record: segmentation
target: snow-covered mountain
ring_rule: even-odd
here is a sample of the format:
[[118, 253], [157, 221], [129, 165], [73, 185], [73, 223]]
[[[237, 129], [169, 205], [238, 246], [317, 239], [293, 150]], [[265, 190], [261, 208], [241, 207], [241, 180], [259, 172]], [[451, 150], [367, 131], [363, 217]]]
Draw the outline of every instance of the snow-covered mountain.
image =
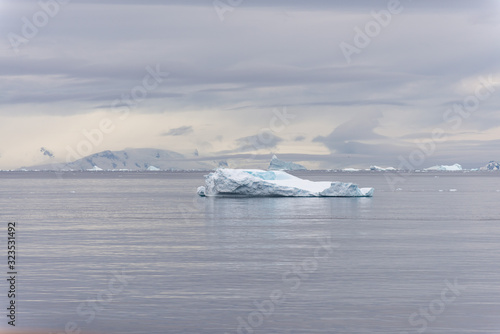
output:
[[35, 170], [77, 170], [81, 171], [118, 170], [132, 170], [130, 171], [145, 170], [153, 171], [162, 170], [175, 170], [198, 169], [208, 170], [214, 167], [203, 162], [188, 159], [183, 155], [176, 152], [165, 150], [146, 148], [129, 148], [121, 151], [105, 151], [94, 154], [69, 163], [59, 163], [25, 167], [22, 169]]
[[495, 161], [490, 161], [487, 165], [480, 168], [480, 170], [500, 170], [500, 163]]
[[307, 170], [306, 167], [302, 166], [302, 165], [291, 162], [286, 162], [279, 159], [278, 159], [276, 155], [273, 155], [269, 165], [268, 170]]

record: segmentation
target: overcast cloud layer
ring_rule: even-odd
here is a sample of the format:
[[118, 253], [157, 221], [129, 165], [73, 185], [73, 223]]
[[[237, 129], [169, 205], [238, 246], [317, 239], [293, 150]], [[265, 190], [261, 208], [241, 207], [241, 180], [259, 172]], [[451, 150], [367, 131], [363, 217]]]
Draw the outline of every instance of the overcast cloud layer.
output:
[[500, 160], [500, 1], [494, 1], [337, 1], [274, 1], [270, 0], [170, 1], [28, 1], [0, 0], [0, 170], [56, 161], [65, 161], [70, 150], [86, 154], [129, 147], [153, 147], [213, 160], [242, 156], [265, 157], [273, 152], [283, 159], [292, 159], [311, 168], [367, 167], [373, 164], [398, 167], [405, 161], [418, 168], [439, 164], [461, 163], [464, 167], [478, 167], [492, 160]]

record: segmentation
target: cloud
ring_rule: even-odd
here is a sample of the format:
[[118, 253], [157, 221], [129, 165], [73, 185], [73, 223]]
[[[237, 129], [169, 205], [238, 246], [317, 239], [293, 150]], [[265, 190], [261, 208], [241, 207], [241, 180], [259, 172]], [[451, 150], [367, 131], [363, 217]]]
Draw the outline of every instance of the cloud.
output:
[[240, 138], [236, 140], [237, 148], [225, 153], [240, 153], [260, 150], [261, 149], [270, 149], [275, 147], [284, 140], [277, 136], [270, 131], [261, 131], [258, 135], [254, 135]]
[[192, 126], [180, 126], [182, 127], [170, 129], [169, 131], [163, 133], [162, 136], [177, 136], [186, 135], [194, 132]]
[[55, 157], [54, 154], [45, 148], [43, 147], [41, 147], [40, 150], [44, 156], [48, 156], [49, 158], [53, 158]]
[[329, 148], [331, 152], [346, 153], [366, 153], [365, 144], [360, 143], [360, 141], [368, 141], [386, 138], [383, 136], [375, 133], [374, 130], [379, 124], [379, 119], [383, 116], [381, 112], [375, 111], [358, 115], [354, 118], [336, 127], [327, 137], [319, 136], [313, 139], [313, 142], [318, 142], [322, 143]]
[[[364, 29], [373, 12], [387, 9], [388, 0], [333, 1], [327, 0], [298, 1], [255, 0], [245, 1], [226, 12], [224, 23], [220, 20], [211, 0], [155, 0], [74, 0], [64, 6], [16, 55], [7, 38], [0, 39], [0, 47], [5, 51], [0, 56], [0, 124], [15, 123], [19, 138], [28, 138], [33, 128], [27, 124], [52, 124], [51, 131], [39, 129], [39, 144], [18, 139], [14, 148], [7, 147], [8, 139], [0, 140], [3, 165], [14, 166], [20, 161], [26, 164], [40, 157], [38, 149], [43, 142], [58, 157], [63, 156], [70, 133], [78, 135], [99, 125], [91, 119], [95, 113], [111, 113], [116, 100], [130, 98], [134, 88], [141, 86], [148, 67], [158, 66], [170, 75], [131, 109], [129, 123], [111, 116], [117, 130], [102, 145], [102, 149], [120, 149], [136, 137], [144, 147], [158, 145], [157, 134], [171, 137], [194, 134], [193, 127], [185, 126], [164, 131], [155, 120], [163, 115], [176, 120], [166, 124], [193, 124], [196, 128], [196, 146], [211, 139], [213, 146], [197, 146], [202, 156], [224, 152], [249, 152], [259, 148], [273, 149], [279, 146], [297, 150], [297, 154], [328, 151], [332, 154], [320, 161], [371, 162], [375, 158], [388, 161], [404, 149], [412, 150], [412, 138], [424, 138], [436, 127], [445, 127], [443, 115], [448, 107], [473, 93], [478, 77], [492, 75], [500, 79], [500, 45], [497, 41], [500, 25], [499, 1], [431, 0], [403, 1], [404, 12], [392, 16], [391, 21], [347, 63], [339, 47], [340, 42], [354, 43], [355, 28]], [[499, 125], [500, 85], [475, 114], [464, 120], [453, 140], [468, 138], [467, 132], [490, 133], [483, 141], [500, 139], [493, 130]], [[255, 136], [240, 138], [242, 129], [259, 125], [266, 112], [284, 104], [297, 116], [290, 125], [264, 143]], [[0, 20], [4, 37], [11, 33], [22, 34], [23, 17], [30, 19], [41, 6], [35, 2], [7, 1], [2, 6]], [[451, 140], [447, 147], [461, 157], [477, 153], [475, 146], [463, 145], [464, 152], [453, 149]], [[175, 147], [164, 148], [192, 153], [193, 148], [184, 143], [175, 143]], [[155, 131], [146, 131], [153, 122]], [[480, 150], [487, 160], [488, 150]]]

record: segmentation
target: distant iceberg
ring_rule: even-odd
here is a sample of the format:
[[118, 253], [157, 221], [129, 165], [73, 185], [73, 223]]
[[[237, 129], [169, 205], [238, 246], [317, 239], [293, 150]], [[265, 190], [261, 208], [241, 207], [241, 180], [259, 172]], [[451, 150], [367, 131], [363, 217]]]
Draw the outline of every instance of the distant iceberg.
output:
[[455, 164], [453, 165], [438, 165], [430, 167], [425, 169], [427, 171], [460, 171], [462, 170], [462, 166], [459, 164]]
[[396, 171], [396, 168], [392, 167], [381, 167], [374, 165], [372, 166], [370, 166], [370, 170], [375, 171]]
[[88, 171], [103, 171], [103, 169], [95, 165], [94, 164], [93, 168], [85, 170]]
[[279, 159], [278, 159], [276, 155], [273, 155], [268, 170], [306, 170], [306, 167], [302, 166], [302, 165], [291, 162], [286, 162]]
[[335, 182], [315, 182], [299, 178], [282, 171], [268, 171], [252, 169], [218, 169], [205, 177], [205, 186], [198, 187], [197, 192], [199, 196], [236, 196], [259, 197], [271, 197], [275, 196], [290, 197], [369, 197], [373, 196], [374, 188], [360, 188], [356, 185], [351, 183]]
[[346, 168], [342, 169], [342, 171], [347, 172], [355, 172], [360, 171], [360, 169], [350, 168]]
[[500, 163], [499, 163], [495, 161], [491, 161], [485, 166], [480, 168], [480, 170], [500, 170]]

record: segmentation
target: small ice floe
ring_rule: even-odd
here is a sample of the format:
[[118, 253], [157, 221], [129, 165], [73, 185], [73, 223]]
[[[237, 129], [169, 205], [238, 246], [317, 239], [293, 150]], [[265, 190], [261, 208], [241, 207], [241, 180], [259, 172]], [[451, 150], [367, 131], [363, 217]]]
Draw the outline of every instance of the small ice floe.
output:
[[200, 196], [205, 197], [205, 187], [203, 186], [201, 186], [197, 188], [197, 194]]
[[360, 169], [350, 168], [346, 168], [342, 169], [342, 171], [347, 172], [356, 172], [360, 171]]
[[90, 169], [86, 169], [86, 171], [102, 171], [104, 170], [96, 165], [95, 165]]

